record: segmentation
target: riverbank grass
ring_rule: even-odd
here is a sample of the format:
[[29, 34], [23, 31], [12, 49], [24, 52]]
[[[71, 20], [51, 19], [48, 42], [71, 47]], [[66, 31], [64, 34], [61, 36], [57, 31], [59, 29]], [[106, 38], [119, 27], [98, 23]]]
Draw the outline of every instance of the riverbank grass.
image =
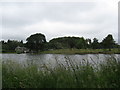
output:
[[66, 66], [62, 64], [56, 63], [58, 64], [57, 67], [51, 68], [44, 64], [41, 69], [40, 66], [34, 65], [34, 64], [26, 66], [20, 64], [12, 61], [3, 62], [2, 71], [2, 82], [3, 88], [120, 88], [120, 61], [115, 58], [111, 58], [98, 65], [99, 64], [94, 63], [95, 67], [88, 62], [87, 60], [83, 60], [79, 65], [73, 64], [73, 61], [68, 58], [66, 58]]
[[39, 53], [46, 54], [120, 54], [120, 49], [116, 49], [118, 48], [114, 49], [110, 49], [112, 50], [110, 52], [109, 49], [60, 49], [45, 51]]
[[[51, 50], [41, 51], [38, 53], [36, 54], [120, 54], [120, 48], [118, 49], [119, 48], [115, 48], [110, 50], [108, 49], [59, 49]], [[14, 54], [18, 52], [0, 52], [1, 53], [2, 53], [5, 54], [3, 53]]]

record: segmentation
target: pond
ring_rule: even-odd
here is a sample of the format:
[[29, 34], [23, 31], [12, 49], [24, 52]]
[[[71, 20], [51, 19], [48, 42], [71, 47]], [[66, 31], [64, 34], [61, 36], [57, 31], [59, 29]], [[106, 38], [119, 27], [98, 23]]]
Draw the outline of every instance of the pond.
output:
[[88, 62], [92, 64], [98, 64], [108, 59], [113, 58], [117, 58], [115, 59], [120, 60], [120, 54], [86, 54], [82, 55], [76, 54], [72, 55], [58, 54], [31, 54], [27, 53], [29, 54], [0, 54], [1, 59], [2, 57], [2, 61], [4, 61], [11, 60], [19, 63], [23, 65], [32, 65], [30, 64], [41, 65], [46, 64], [46, 65], [54, 67], [55, 66], [59, 64], [61, 64], [66, 65], [67, 63], [67, 62], [71, 61], [72, 64], [79, 64], [83, 61]]

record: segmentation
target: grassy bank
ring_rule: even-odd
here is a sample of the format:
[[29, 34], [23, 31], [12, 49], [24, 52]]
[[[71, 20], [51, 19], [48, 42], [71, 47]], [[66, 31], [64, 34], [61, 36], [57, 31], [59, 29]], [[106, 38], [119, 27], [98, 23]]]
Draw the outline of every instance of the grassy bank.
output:
[[[115, 49], [111, 49], [111, 51], [108, 50], [110, 49], [62, 49], [50, 50], [39, 52], [39, 54], [120, 54], [120, 49], [116, 48]], [[10, 54], [14, 54], [17, 52], [0, 52], [0, 53], [4, 53], [7, 54], [5, 53]], [[37, 54], [38, 54], [38, 53], [37, 52]]]
[[120, 61], [114, 58], [111, 58], [107, 60], [103, 63], [98, 65], [99, 64], [93, 63], [97, 66], [95, 67], [85, 60], [81, 63], [78, 65], [72, 64], [74, 63], [70, 60], [66, 58], [67, 67], [62, 64], [56, 63], [58, 64], [57, 67], [56, 67], [52, 69], [45, 65], [42, 66], [42, 69], [39, 69], [37, 65], [22, 66], [20, 64], [11, 61], [3, 62], [2, 71], [2, 80], [3, 88], [120, 88]]
[[48, 53], [46, 54], [100, 54], [98, 53], [103, 54], [120, 54], [120, 49], [111, 49], [111, 51], [110, 51], [107, 49], [59, 49], [55, 50], [52, 50], [40, 52], [40, 53], [44, 54]]
[[9, 52], [11, 51], [6, 52], [8, 51], [4, 52], [0, 52], [0, 53], [4, 53], [7, 54], [5, 53], [11, 54], [15, 54], [17, 52], [13, 51]]

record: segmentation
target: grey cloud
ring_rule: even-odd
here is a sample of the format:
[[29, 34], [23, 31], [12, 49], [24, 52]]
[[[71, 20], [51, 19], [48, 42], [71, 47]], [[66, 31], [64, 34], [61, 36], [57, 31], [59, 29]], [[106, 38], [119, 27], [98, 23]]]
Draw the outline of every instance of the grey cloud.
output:
[[[83, 3], [79, 2], [81, 3], [27, 3], [21, 2], [23, 3], [2, 3], [2, 5], [1, 7], [3, 8], [2, 17], [3, 35], [3, 39], [16, 39], [21, 40], [21, 39], [25, 40], [27, 36], [28, 36], [33, 33], [39, 32], [43, 33], [47, 36], [47, 40], [49, 40], [55, 37], [67, 35], [77, 35], [82, 36], [88, 38], [98, 37], [100, 40], [108, 34], [111, 33], [114, 35], [116, 40], [117, 40], [116, 34], [117, 32], [117, 25], [116, 27], [117, 21], [116, 14], [114, 14], [111, 12], [107, 12], [107, 9], [102, 11], [100, 11], [96, 10], [101, 8], [99, 7], [98, 7], [96, 3], [92, 2]], [[30, 30], [25, 30], [25, 27], [28, 26], [28, 27], [43, 21], [46, 20], [50, 22], [61, 22], [69, 24], [94, 24], [94, 26], [93, 28], [86, 31], [77, 29], [66, 30], [64, 29], [59, 32], [58, 33], [57, 27], [55, 31], [54, 29], [53, 32], [48, 29], [46, 30], [42, 29], [41, 31], [40, 29], [34, 30], [36, 29]]]
[[36, 5], [37, 4], [31, 3], [30, 4], [32, 5], [27, 5], [30, 3], [21, 3], [23, 4], [16, 3], [18, 4], [14, 3], [15, 4], [11, 3], [9, 4], [12, 6], [4, 6], [3, 4], [3, 10], [4, 8], [3, 15], [3, 28], [4, 26], [7, 27], [17, 27], [22, 26], [28, 24], [32, 24], [36, 22], [38, 22], [44, 19], [47, 19], [53, 21], [57, 21], [74, 22], [79, 21], [80, 23], [79, 18], [76, 17], [77, 13], [82, 12], [89, 11], [87, 10], [93, 9], [94, 5], [95, 7], [94, 3], [59, 3], [61, 4], [57, 3], [51, 3], [47, 5], [42, 4], [40, 3]]

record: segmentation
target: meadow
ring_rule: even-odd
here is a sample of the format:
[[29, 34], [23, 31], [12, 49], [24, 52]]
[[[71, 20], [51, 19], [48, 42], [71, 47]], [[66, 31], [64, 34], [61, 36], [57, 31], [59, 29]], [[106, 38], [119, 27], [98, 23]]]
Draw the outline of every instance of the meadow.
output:
[[2, 87], [5, 88], [120, 88], [120, 60], [117, 59], [113, 57], [113, 58], [106, 59], [106, 60], [99, 64], [96, 64], [93, 59], [94, 65], [91, 64], [87, 61], [89, 60], [84, 60], [80, 63], [77, 65], [73, 63], [73, 61], [68, 58], [66, 58], [66, 66], [58, 62], [56, 67], [52, 68], [51, 68], [44, 64], [43, 66], [39, 66], [35, 65], [34, 64], [25, 66], [26, 65], [22, 65], [16, 62], [11, 61], [11, 60], [2, 62]]
[[109, 49], [62, 49], [50, 50], [41, 52], [39, 53], [46, 54], [120, 54], [120, 49], [116, 48], [112, 49], [111, 48], [111, 52]]

